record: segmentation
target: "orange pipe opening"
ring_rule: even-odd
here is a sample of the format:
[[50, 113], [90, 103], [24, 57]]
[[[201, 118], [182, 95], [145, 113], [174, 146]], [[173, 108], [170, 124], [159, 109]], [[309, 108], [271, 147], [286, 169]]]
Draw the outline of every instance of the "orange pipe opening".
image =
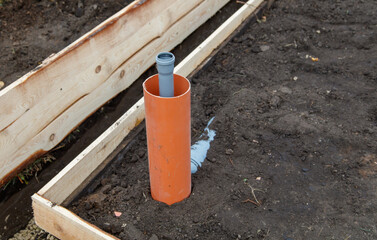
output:
[[170, 205], [183, 200], [189, 196], [191, 192], [191, 170], [190, 157], [191, 135], [191, 109], [190, 105], [191, 99], [190, 93], [191, 89], [190, 82], [184, 77], [174, 74], [174, 97], [165, 98], [159, 96], [159, 86], [158, 75], [157, 74], [148, 78], [143, 84], [147, 138], [149, 167], [151, 194], [153, 199]]

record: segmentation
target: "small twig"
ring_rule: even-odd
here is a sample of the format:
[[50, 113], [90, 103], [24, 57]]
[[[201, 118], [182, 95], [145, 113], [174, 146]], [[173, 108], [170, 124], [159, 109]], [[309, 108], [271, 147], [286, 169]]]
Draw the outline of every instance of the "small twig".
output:
[[234, 164], [231, 158], [229, 158], [229, 162], [233, 165], [231, 166], [234, 166]]
[[344, 240], [348, 240], [352, 235], [348, 235]]
[[251, 192], [257, 204], [260, 206], [261, 204], [256, 197], [255, 192], [256, 191], [258, 191], [265, 192], [259, 189], [253, 188], [250, 184], [245, 182], [245, 184], [247, 184], [251, 190]]
[[94, 220], [95, 221], [97, 221], [96, 217], [90, 213], [88, 211], [88, 215], [92, 217]]
[[322, 232], [323, 228], [324, 227], [322, 227], [319, 232], [318, 235], [319, 237]]
[[249, 202], [252, 203], [257, 206], [259, 207], [261, 205], [259, 204], [254, 201], [250, 199], [247, 199], [241, 202], [245, 203]]
[[241, 88], [241, 89], [233, 93], [233, 95], [234, 95], [241, 92], [242, 90], [246, 90], [246, 88]]
[[236, 3], [245, 4], [246, 4], [246, 2], [238, 0], [236, 2]]
[[18, 178], [21, 183], [23, 183], [22, 178], [21, 180], [20, 176], [17, 175]]

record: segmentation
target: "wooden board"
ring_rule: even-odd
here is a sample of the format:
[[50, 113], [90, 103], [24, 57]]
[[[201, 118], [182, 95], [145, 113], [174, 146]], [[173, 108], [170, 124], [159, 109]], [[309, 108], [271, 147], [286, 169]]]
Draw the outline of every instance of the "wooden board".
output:
[[0, 110], [0, 137], [0, 186], [19, 171], [32, 160], [54, 147], [78, 125], [97, 109], [120, 92], [130, 86], [139, 76], [153, 64], [155, 55], [160, 51], [167, 51], [172, 49], [226, 4], [230, 0], [198, 0], [190, 1], [178, 0], [174, 1], [148, 0], [134, 3], [106, 21], [59, 53], [43, 63], [42, 67], [28, 74], [0, 92], [0, 102], [3, 106]]
[[36, 224], [40, 226], [43, 225], [44, 230], [51, 233], [58, 238], [61, 239], [74, 240], [72, 239], [89, 240], [112, 240], [117, 238], [103, 231], [97, 227], [82, 219], [75, 214], [64, 208], [58, 205], [56, 205], [50, 201], [42, 197], [37, 194], [32, 195], [34, 214]]
[[[104, 161], [134, 126], [144, 118], [144, 100], [142, 97], [132, 108], [107, 130], [44, 187], [36, 194], [32, 196], [36, 223], [41, 227], [56, 236], [61, 237], [63, 233], [76, 231], [79, 228], [87, 228], [78, 230], [78, 235], [72, 236], [68, 239], [80, 239], [84, 236], [86, 232], [93, 230], [93, 226], [87, 223], [76, 215], [70, 212], [59, 205], [67, 199], [91, 173], [90, 169], [94, 169]], [[181, 75], [186, 76], [195, 70], [196, 66], [200, 65], [211, 53], [218, 46], [241, 24], [244, 19], [251, 15], [264, 0], [250, 0], [217, 30], [196, 49], [176, 67], [175, 72]], [[99, 234], [97, 230], [91, 233], [96, 235], [91, 239], [106, 239], [106, 233], [101, 230]], [[48, 219], [43, 216], [48, 216], [54, 219], [53, 222], [65, 222], [57, 227]]]

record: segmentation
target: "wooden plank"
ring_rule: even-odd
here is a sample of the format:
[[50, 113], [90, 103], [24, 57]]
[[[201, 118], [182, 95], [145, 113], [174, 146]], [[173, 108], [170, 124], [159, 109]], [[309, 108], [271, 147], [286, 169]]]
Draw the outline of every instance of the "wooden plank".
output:
[[[147, 69], [154, 63], [154, 55], [158, 52], [172, 49], [230, 0], [185, 1], [181, 0], [166, 8], [165, 4], [158, 5], [152, 4], [147, 5], [143, 14], [148, 15], [152, 14], [156, 9], [151, 13], [149, 8], [162, 8], [160, 15], [141, 26], [146, 20], [138, 22], [139, 31], [124, 37], [112, 34], [122, 29], [134, 24], [133, 18], [127, 21], [118, 17], [113, 25], [118, 25], [101, 39], [92, 43], [94, 38], [85, 47], [83, 42], [81, 48], [85, 49], [73, 54], [76, 58], [83, 52], [104, 46], [107, 51], [102, 50], [90, 59], [83, 58], [87, 61], [93, 60], [92, 71], [87, 70], [88, 66], [79, 65], [80, 59], [70, 64], [71, 69], [82, 70], [75, 77], [61, 72], [67, 70], [65, 65], [58, 75], [55, 71], [52, 76], [43, 72], [33, 78], [32, 77], [25, 79], [25, 83], [38, 82], [30, 86], [17, 85], [6, 94], [0, 95], [0, 104], [11, 96], [16, 97], [18, 88], [27, 87], [34, 88], [42, 77], [46, 81], [52, 80], [49, 89], [44, 88], [49, 94], [38, 101], [27, 105], [34, 105], [30, 109], [19, 116], [14, 112], [4, 113], [5, 117], [0, 119], [0, 130], [3, 124], [8, 124], [11, 115], [17, 119], [7, 127], [0, 132], [0, 185], [10, 178], [9, 171], [17, 172], [28, 162], [24, 160], [35, 157], [53, 148], [72, 130], [88, 116], [102, 105], [121, 91], [125, 89]], [[47, 73], [50, 68], [58, 68], [63, 63], [56, 63], [52, 60], [45, 67]], [[39, 95], [34, 92], [29, 94], [33, 100]], [[130, 41], [138, 43], [130, 49]], [[89, 82], [94, 87], [86, 89]], [[115, 44], [103, 44], [106, 40]], [[97, 74], [98, 66], [101, 66], [101, 72]], [[66, 76], [69, 82], [63, 81]], [[102, 59], [104, 63], [96, 63]], [[93, 85], [97, 80], [98, 86]], [[66, 58], [73, 58], [68, 54]], [[59, 77], [58, 81], [53, 77]], [[101, 75], [102, 71], [107, 73]], [[127, 17], [124, 13], [123, 18]]]
[[32, 195], [32, 203], [36, 224], [43, 227], [47, 232], [52, 233], [56, 237], [60, 239], [65, 239], [100, 240], [113, 240], [117, 238], [105, 232], [97, 227], [82, 219], [75, 214], [68, 210], [60, 206], [53, 203], [37, 194]]

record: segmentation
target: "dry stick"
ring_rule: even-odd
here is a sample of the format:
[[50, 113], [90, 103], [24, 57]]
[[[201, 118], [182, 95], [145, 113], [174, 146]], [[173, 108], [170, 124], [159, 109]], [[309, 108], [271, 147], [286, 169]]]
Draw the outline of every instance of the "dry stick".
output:
[[241, 202], [245, 203], [250, 202], [254, 204], [259, 207], [261, 205], [259, 204], [254, 201], [250, 199], [247, 199]]
[[229, 162], [233, 165], [231, 166], [234, 166], [234, 164], [231, 158], [229, 158]]
[[253, 196], [255, 200], [259, 207], [261, 204], [257, 199], [255, 193], [255, 191], [258, 191], [265, 192], [259, 189], [253, 188], [250, 184], [246, 183], [244, 183], [248, 185], [251, 190]]

